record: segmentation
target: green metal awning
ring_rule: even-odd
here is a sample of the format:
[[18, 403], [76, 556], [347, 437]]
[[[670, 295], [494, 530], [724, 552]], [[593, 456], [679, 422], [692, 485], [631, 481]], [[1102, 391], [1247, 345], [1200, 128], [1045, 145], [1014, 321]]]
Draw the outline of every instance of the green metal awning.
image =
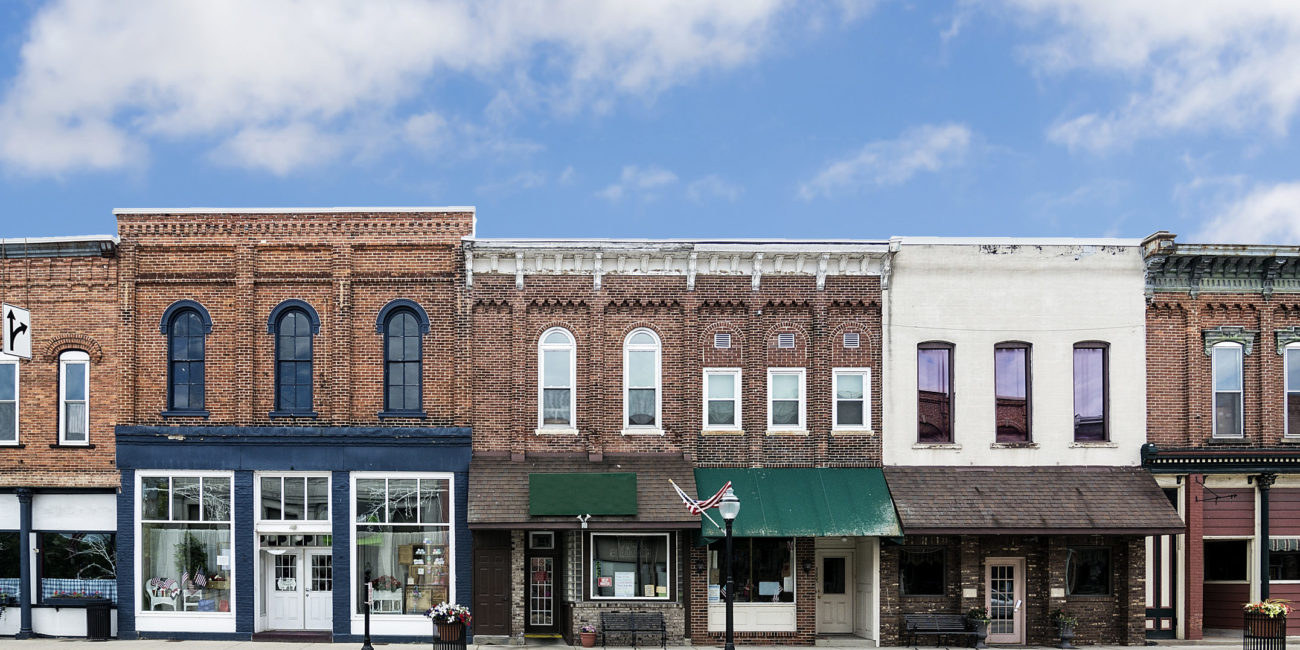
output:
[[637, 475], [633, 472], [612, 473], [529, 473], [529, 515], [534, 516], [557, 515], [637, 515]]
[[[710, 497], [729, 479], [742, 507], [733, 525], [733, 535], [755, 537], [817, 536], [869, 536], [894, 537], [903, 534], [881, 468], [696, 468], [695, 476], [700, 499]], [[701, 517], [701, 537], [718, 538], [725, 536], [724, 529]], [[718, 525], [724, 524], [717, 509], [707, 511]]]

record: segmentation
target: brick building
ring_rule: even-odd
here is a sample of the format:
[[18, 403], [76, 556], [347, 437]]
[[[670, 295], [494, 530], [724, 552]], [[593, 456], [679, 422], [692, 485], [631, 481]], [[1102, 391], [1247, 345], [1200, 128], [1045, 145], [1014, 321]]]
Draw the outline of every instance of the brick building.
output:
[[1165, 632], [1189, 639], [1199, 639], [1207, 628], [1242, 628], [1242, 602], [1269, 597], [1300, 598], [1300, 419], [1300, 247], [1200, 245], [1177, 242], [1174, 235], [1160, 231], [1145, 240], [1147, 310], [1148, 444], [1143, 461], [1175, 498], [1186, 521], [1185, 533], [1158, 546], [1160, 602], [1152, 602], [1152, 617]]
[[1076, 642], [1137, 645], [1143, 642], [1146, 536], [1179, 532], [1182, 524], [1151, 476], [1139, 467], [1146, 422], [1141, 252], [1136, 240], [1038, 240], [906, 238], [895, 241], [890, 288], [885, 295], [885, 475], [905, 534], [901, 544], [886, 545], [880, 554], [880, 638], [885, 645], [901, 645], [904, 614], [936, 612], [960, 615], [977, 606], [989, 610], [989, 643], [1045, 645], [1057, 635], [1049, 613], [1060, 608], [1079, 618]]
[[431, 603], [470, 598], [469, 535], [464, 525], [469, 447], [464, 395], [458, 392], [456, 354], [461, 347], [456, 312], [461, 237], [473, 235], [473, 210], [466, 208], [377, 209], [203, 210], [116, 211], [119, 227], [117, 295], [123, 330], [114, 356], [121, 365], [116, 459], [121, 475], [117, 499], [118, 617], [121, 638], [274, 638], [282, 635], [354, 641], [361, 632], [365, 574], [376, 580], [372, 632], [381, 639], [427, 638], [429, 623], [421, 614]]
[[116, 237], [103, 237], [0, 239], [0, 301], [31, 311], [31, 360], [0, 355], [0, 593], [9, 604], [0, 622], [0, 634], [26, 638], [34, 634], [85, 635], [84, 593], [115, 598], [115, 497], [118, 473], [114, 466], [114, 428], [119, 400], [118, 368], [121, 361], [118, 291], [119, 259]]
[[474, 429], [469, 524], [474, 531], [476, 632], [481, 635], [566, 636], [610, 609], [663, 612], [671, 643], [715, 644], [723, 631], [720, 529], [687, 513], [668, 481], [704, 498], [730, 480], [741, 501], [734, 563], [738, 638], [747, 643], [811, 644], [819, 631], [877, 638], [875, 564], [880, 537], [899, 533], [880, 467], [880, 292], [889, 254], [886, 243], [472, 240], [465, 242], [466, 288], [462, 308], [469, 321], [469, 377]]

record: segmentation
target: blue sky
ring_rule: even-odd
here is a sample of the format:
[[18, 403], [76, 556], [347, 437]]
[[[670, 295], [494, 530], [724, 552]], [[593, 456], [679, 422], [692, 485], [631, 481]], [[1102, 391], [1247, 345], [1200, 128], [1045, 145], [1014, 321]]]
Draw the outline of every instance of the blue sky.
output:
[[877, 238], [894, 235], [1141, 236], [1166, 228], [1187, 241], [1300, 244], [1300, 161], [1294, 135], [1300, 96], [1300, 4], [1293, 1], [1075, 0], [808, 2], [757, 0], [738, 2], [355, 2], [324, 0], [61, 2], [0, 2], [0, 237], [112, 233], [114, 207], [477, 205], [480, 236]]

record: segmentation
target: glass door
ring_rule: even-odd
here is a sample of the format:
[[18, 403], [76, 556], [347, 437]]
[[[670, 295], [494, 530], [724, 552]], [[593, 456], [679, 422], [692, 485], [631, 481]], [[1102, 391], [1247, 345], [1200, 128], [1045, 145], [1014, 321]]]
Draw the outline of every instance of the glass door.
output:
[[989, 643], [1018, 644], [1024, 643], [1024, 608], [1025, 579], [1024, 574], [1025, 560], [1021, 558], [989, 558], [986, 570], [986, 583], [987, 605], [991, 619], [987, 639]]

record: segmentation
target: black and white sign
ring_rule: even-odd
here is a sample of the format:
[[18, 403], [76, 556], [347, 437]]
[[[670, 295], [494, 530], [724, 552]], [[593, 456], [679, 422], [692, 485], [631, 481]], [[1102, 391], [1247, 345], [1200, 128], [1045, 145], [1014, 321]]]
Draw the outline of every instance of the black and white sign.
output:
[[3, 353], [31, 360], [32, 335], [29, 311], [9, 304], [1, 304], [0, 309], [0, 328], [3, 340]]

